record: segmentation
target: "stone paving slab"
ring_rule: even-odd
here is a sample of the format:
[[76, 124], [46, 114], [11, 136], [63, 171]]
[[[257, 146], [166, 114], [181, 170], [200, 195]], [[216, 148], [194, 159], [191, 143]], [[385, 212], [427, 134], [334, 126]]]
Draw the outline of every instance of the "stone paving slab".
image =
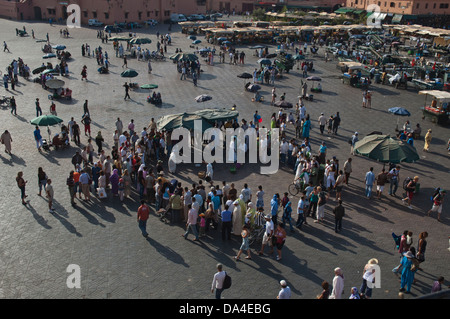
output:
[[[323, 139], [328, 143], [330, 156], [336, 155], [342, 165], [349, 156], [348, 139], [355, 130], [363, 136], [375, 130], [393, 134], [397, 119], [386, 112], [389, 107], [403, 106], [411, 111], [410, 123], [421, 123], [423, 130], [434, 129], [431, 153], [422, 153], [423, 139], [414, 142], [422, 160], [414, 164], [403, 164], [401, 177], [420, 175], [421, 190], [413, 202], [414, 210], [407, 209], [398, 198], [384, 197], [381, 201], [364, 199], [364, 174], [372, 165], [377, 173], [383, 165], [360, 157], [354, 157], [351, 186], [344, 188], [343, 199], [347, 210], [342, 233], [334, 233], [331, 211], [334, 202], [330, 200], [326, 210], [326, 221], [324, 225], [309, 223], [302, 231], [289, 234], [283, 252], [283, 261], [277, 262], [274, 257], [256, 257], [236, 263], [232, 258], [240, 248], [240, 237], [224, 244], [216, 232], [199, 243], [181, 239], [182, 226], [164, 224], [152, 213], [148, 226], [151, 239], [147, 241], [142, 237], [136, 223], [137, 195], [121, 204], [116, 198], [94, 199], [92, 204], [79, 203], [75, 209], [71, 207], [65, 180], [73, 165], [69, 164], [76, 148], [48, 153], [38, 153], [33, 138], [33, 126], [27, 123], [35, 116], [34, 99], [39, 98], [45, 114], [50, 104], [46, 92], [37, 84], [21, 80], [15, 93], [19, 116], [13, 118], [7, 109], [0, 109], [1, 130], [8, 129], [13, 136], [12, 157], [0, 150], [1, 187], [3, 195], [0, 200], [0, 298], [126, 299], [131, 298], [164, 299], [168, 298], [211, 299], [210, 286], [216, 263], [221, 262], [233, 278], [233, 288], [223, 294], [224, 298], [272, 299], [277, 295], [279, 279], [286, 279], [293, 291], [293, 298], [310, 299], [320, 293], [322, 280], [332, 281], [334, 267], [341, 266], [345, 275], [345, 295], [350, 295], [351, 286], [360, 286], [363, 267], [369, 258], [377, 257], [382, 271], [382, 288], [374, 291], [374, 299], [397, 299], [398, 279], [391, 271], [399, 259], [391, 236], [392, 232], [400, 233], [405, 229], [413, 230], [416, 243], [420, 232], [429, 231], [427, 260], [416, 276], [417, 282], [409, 298], [428, 293], [434, 279], [449, 272], [448, 234], [449, 230], [448, 207], [444, 206], [443, 223], [424, 216], [430, 205], [429, 196], [435, 186], [448, 187], [448, 157], [445, 147], [449, 134], [448, 128], [435, 125], [422, 119], [420, 108], [424, 100], [414, 89], [398, 90], [388, 86], [374, 85], [373, 109], [361, 109], [361, 91], [342, 84], [334, 62], [324, 63], [320, 55], [313, 58], [316, 70], [313, 74], [323, 77], [322, 85], [324, 93], [316, 94], [313, 102], [305, 102], [312, 121], [311, 142], [316, 151]], [[257, 104], [250, 102], [252, 94], [243, 91], [244, 82], [235, 75], [253, 71], [257, 60], [250, 49], [244, 48], [247, 55], [246, 64], [235, 66], [226, 64], [204, 65], [198, 88], [190, 80], [181, 82], [173, 62], [154, 62], [152, 75], [148, 75], [145, 63], [130, 59], [128, 66], [139, 71], [139, 76], [133, 80], [140, 84], [157, 83], [164, 100], [163, 107], [157, 108], [146, 102], [147, 92], [129, 92], [133, 100], [124, 102], [123, 80], [120, 76], [122, 60], [114, 57], [111, 44], [101, 44], [94, 29], [72, 30], [70, 39], [59, 38], [59, 27], [38, 23], [25, 23], [2, 20], [0, 33], [10, 48], [11, 54], [0, 52], [0, 67], [2, 71], [13, 58], [21, 57], [33, 69], [42, 63], [41, 43], [36, 43], [33, 39], [16, 37], [14, 30], [24, 25], [42, 39], [48, 31], [52, 44], [65, 44], [74, 58], [69, 64], [70, 76], [64, 80], [73, 91], [74, 100], [70, 103], [57, 101], [57, 113], [67, 122], [72, 116], [81, 120], [83, 101], [88, 98], [93, 121], [93, 136], [100, 129], [110, 150], [115, 119], [119, 116], [126, 125], [132, 117], [138, 128], [146, 126], [152, 117], [210, 107], [230, 107], [236, 103], [241, 118], [250, 120], [257, 108], [263, 119], [263, 124], [269, 126], [270, 115], [279, 109], [270, 105], [270, 86], [262, 85], [266, 102]], [[257, 167], [247, 164], [235, 175], [230, 175], [227, 165], [218, 165], [213, 172], [217, 181], [234, 182], [239, 191], [246, 182], [254, 192], [262, 184], [266, 192], [266, 206], [274, 192], [284, 193], [293, 178], [292, 170], [282, 167], [276, 175], [261, 176]], [[96, 72], [97, 66], [94, 58], [81, 58], [81, 43], [104, 47], [111, 58], [111, 75], [101, 75]], [[37, 169], [40, 165], [54, 182], [56, 214], [48, 214], [46, 200], [37, 196]], [[321, 136], [315, 121], [322, 111], [328, 116], [339, 110], [342, 120], [339, 136]], [[296, 103], [301, 77], [295, 69], [275, 83], [278, 93], [285, 92], [288, 101]], [[185, 186], [197, 181], [199, 168], [183, 164], [178, 166], [177, 177]], [[69, 289], [66, 285], [68, 264], [78, 264], [81, 269], [81, 289]], [[29, 203], [26, 209], [21, 204], [15, 177], [20, 169], [25, 173]], [[190, 41], [174, 28], [173, 43], [168, 49], [170, 55], [177, 47], [189, 52]], [[211, 94], [214, 100], [197, 104], [193, 98], [204, 93]], [[79, 74], [83, 65], [88, 65], [88, 82], [81, 82]], [[149, 33], [153, 41], [157, 29], [139, 31]], [[0, 95], [12, 93], [0, 88]], [[165, 32], [167, 26], [158, 26], [160, 31]], [[292, 137], [293, 131], [291, 126], [287, 134]], [[293, 198], [293, 207], [299, 199]], [[83, 144], [88, 140], [81, 136]]]

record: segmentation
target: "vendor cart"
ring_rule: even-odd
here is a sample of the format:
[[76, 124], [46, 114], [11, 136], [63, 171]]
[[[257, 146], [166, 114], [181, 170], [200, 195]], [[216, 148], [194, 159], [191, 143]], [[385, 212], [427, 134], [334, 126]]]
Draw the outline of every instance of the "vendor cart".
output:
[[[426, 96], [425, 101], [424, 107], [422, 107], [423, 116], [424, 120], [426, 118], [437, 124], [444, 125], [449, 122], [449, 118], [450, 92], [435, 90], [423, 90], [418, 93]], [[432, 102], [427, 103], [427, 96], [432, 96]]]

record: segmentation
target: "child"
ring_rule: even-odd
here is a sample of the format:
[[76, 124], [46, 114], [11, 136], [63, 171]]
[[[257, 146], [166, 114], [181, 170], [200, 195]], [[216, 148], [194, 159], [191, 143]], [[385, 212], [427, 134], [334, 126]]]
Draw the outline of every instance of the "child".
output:
[[200, 227], [199, 236], [202, 237], [206, 236], [205, 231], [206, 222], [205, 215], [206, 214], [202, 213], [200, 215], [199, 213], [200, 221]]
[[118, 189], [119, 197], [121, 202], [123, 201], [124, 197], [124, 192], [125, 186], [123, 178], [120, 178], [119, 180]]

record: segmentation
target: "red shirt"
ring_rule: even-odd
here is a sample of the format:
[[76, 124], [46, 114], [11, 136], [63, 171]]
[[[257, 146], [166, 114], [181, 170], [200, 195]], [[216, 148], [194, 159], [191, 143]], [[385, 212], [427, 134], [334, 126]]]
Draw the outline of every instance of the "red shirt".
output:
[[146, 205], [141, 205], [138, 209], [138, 219], [144, 221], [146, 221], [149, 217], [150, 210], [148, 206]]

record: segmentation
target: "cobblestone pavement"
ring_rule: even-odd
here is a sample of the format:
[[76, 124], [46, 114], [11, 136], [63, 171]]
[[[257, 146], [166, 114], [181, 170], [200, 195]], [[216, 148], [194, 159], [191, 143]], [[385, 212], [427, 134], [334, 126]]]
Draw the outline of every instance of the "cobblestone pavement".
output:
[[[347, 141], [355, 130], [363, 136], [375, 130], [394, 135], [397, 118], [386, 111], [392, 106], [404, 106], [412, 113], [410, 120], [413, 125], [420, 122], [424, 131], [433, 128], [431, 152], [422, 152], [423, 139], [414, 142], [421, 158], [416, 164], [402, 164], [401, 177], [419, 175], [421, 187], [410, 211], [398, 198], [384, 196], [382, 200], [364, 198], [364, 175], [371, 165], [377, 173], [383, 165], [355, 155], [351, 185], [344, 188], [343, 197], [346, 212], [341, 233], [335, 234], [331, 209], [335, 203], [331, 198], [326, 207], [325, 224], [319, 225], [311, 222], [288, 236], [281, 261], [276, 261], [275, 255], [237, 262], [232, 259], [240, 247], [240, 237], [224, 244], [214, 231], [204, 241], [195, 242], [181, 238], [183, 226], [163, 224], [152, 212], [148, 227], [151, 240], [145, 240], [141, 235], [136, 223], [137, 195], [122, 204], [117, 198], [95, 199], [90, 204], [77, 200], [77, 208], [70, 207], [69, 193], [65, 184], [75, 149], [38, 153], [33, 138], [33, 126], [28, 122], [35, 117], [34, 99], [39, 97], [45, 114], [51, 104], [41, 86], [21, 78], [15, 91], [0, 89], [0, 95], [15, 95], [19, 114], [14, 118], [8, 109], [1, 108], [1, 131], [8, 129], [12, 135], [12, 157], [1, 150], [0, 249], [0, 298], [177, 298], [206, 299], [215, 297], [209, 292], [216, 263], [220, 262], [233, 278], [234, 286], [223, 294], [223, 298], [272, 299], [277, 295], [279, 279], [286, 279], [293, 292], [293, 298], [311, 299], [321, 292], [321, 281], [332, 282], [334, 267], [342, 267], [345, 277], [345, 296], [350, 295], [350, 288], [361, 284], [363, 267], [370, 258], [378, 258], [381, 271], [381, 288], [374, 291], [374, 299], [398, 298], [399, 278], [390, 271], [400, 260], [390, 233], [412, 230], [416, 245], [420, 231], [429, 231], [427, 259], [417, 274], [410, 298], [428, 293], [434, 280], [439, 276], [449, 277], [449, 229], [448, 206], [445, 202], [442, 223], [424, 213], [430, 208], [430, 194], [435, 187], [450, 188], [448, 156], [445, 147], [450, 130], [422, 119], [420, 108], [425, 101], [414, 89], [398, 90], [388, 86], [374, 85], [373, 106], [371, 110], [361, 108], [361, 91], [342, 84], [335, 62], [324, 63], [320, 54], [313, 58], [316, 71], [310, 74], [321, 76], [324, 93], [315, 95], [314, 102], [306, 101], [306, 108], [313, 121], [311, 140], [315, 151], [323, 139], [328, 145], [328, 157], [337, 156], [342, 165], [350, 155]], [[255, 110], [259, 111], [266, 126], [277, 108], [270, 106], [270, 87], [263, 85], [262, 93], [267, 100], [261, 104], [251, 103], [252, 94], [244, 92], [244, 81], [235, 76], [240, 73], [254, 71], [257, 59], [249, 48], [244, 48], [247, 55], [245, 65], [216, 64], [208, 67], [204, 62], [198, 88], [189, 80], [181, 81], [172, 61], [153, 63], [153, 73], [148, 76], [146, 63], [130, 59], [128, 66], [139, 71], [139, 76], [132, 80], [140, 84], [157, 83], [165, 104], [158, 108], [146, 102], [147, 91], [131, 91], [131, 101], [123, 101], [122, 59], [116, 58], [111, 43], [103, 44], [96, 37], [96, 29], [71, 29], [71, 39], [60, 38], [59, 31], [61, 26], [1, 20], [0, 38], [7, 42], [11, 52], [0, 52], [0, 67], [2, 71], [15, 58], [21, 57], [33, 69], [42, 64], [41, 43], [29, 37], [16, 37], [15, 29], [25, 25], [29, 33], [34, 29], [37, 39], [44, 39], [48, 31], [52, 44], [65, 44], [74, 59], [69, 63], [70, 75], [64, 80], [73, 91], [73, 102], [57, 101], [57, 113], [67, 122], [72, 117], [81, 120], [83, 100], [88, 99], [93, 121], [93, 135], [101, 130], [110, 150], [115, 119], [119, 117], [127, 124], [132, 117], [138, 129], [147, 125], [151, 117], [208, 107], [230, 107], [235, 103], [241, 117], [250, 120]], [[274, 192], [284, 193], [293, 179], [292, 171], [282, 166], [276, 175], [260, 176], [258, 165], [243, 165], [236, 175], [230, 175], [228, 165], [216, 165], [215, 180], [233, 182], [240, 191], [246, 182], [255, 193], [258, 185], [264, 185], [266, 206]], [[37, 167], [42, 167], [54, 182], [56, 214], [48, 214], [46, 198], [37, 196]], [[81, 56], [81, 43], [89, 43], [92, 49], [100, 44], [111, 57], [111, 74], [99, 75], [95, 59]], [[295, 68], [276, 83], [278, 94], [285, 92], [287, 101], [296, 103], [301, 77]], [[327, 117], [339, 110], [342, 120], [338, 136], [320, 135], [316, 120], [322, 111]], [[179, 165], [176, 177], [185, 185], [198, 181], [197, 174], [201, 168], [190, 165]], [[66, 270], [69, 264], [79, 265], [81, 270], [81, 289], [67, 288], [66, 281], [69, 275]], [[172, 45], [168, 47], [168, 56], [180, 47], [188, 53], [190, 41], [175, 28]], [[28, 205], [23, 207], [15, 180], [18, 171], [23, 171], [27, 183]], [[195, 96], [206, 93], [214, 98], [210, 101], [199, 104], [194, 101]], [[80, 73], [83, 65], [88, 66], [88, 81], [82, 83]], [[138, 33], [147, 33], [155, 41], [156, 29], [143, 29]], [[158, 26], [160, 32], [166, 32], [167, 26]], [[288, 136], [292, 136], [294, 130], [289, 126]], [[293, 206], [297, 205], [298, 198], [292, 198]], [[88, 137], [82, 136], [82, 143], [86, 143]]]

